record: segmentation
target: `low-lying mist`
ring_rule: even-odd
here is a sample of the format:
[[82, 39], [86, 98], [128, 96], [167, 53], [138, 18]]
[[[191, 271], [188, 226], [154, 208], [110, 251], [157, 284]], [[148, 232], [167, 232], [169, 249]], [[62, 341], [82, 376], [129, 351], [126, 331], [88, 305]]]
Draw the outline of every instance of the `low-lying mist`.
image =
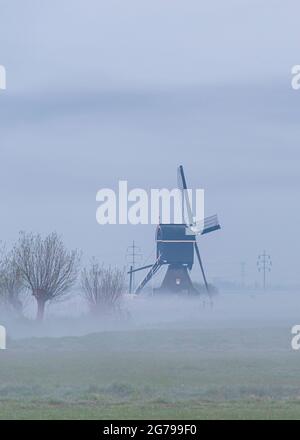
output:
[[120, 310], [114, 313], [98, 314], [97, 316], [90, 314], [86, 304], [78, 294], [74, 294], [64, 301], [48, 305], [44, 322], [34, 322], [34, 303], [29, 302], [26, 309], [26, 318], [18, 318], [14, 316], [2, 313], [0, 317], [0, 324], [6, 326], [8, 337], [14, 339], [33, 337], [81, 336], [91, 333], [110, 331], [121, 331], [150, 329], [231, 328], [240, 328], [292, 326], [298, 323], [298, 312], [300, 304], [300, 297], [297, 292], [247, 291], [222, 293], [210, 298], [203, 296], [190, 298], [174, 295], [165, 296], [161, 295], [151, 296], [146, 295], [134, 296], [127, 295], [123, 298]]

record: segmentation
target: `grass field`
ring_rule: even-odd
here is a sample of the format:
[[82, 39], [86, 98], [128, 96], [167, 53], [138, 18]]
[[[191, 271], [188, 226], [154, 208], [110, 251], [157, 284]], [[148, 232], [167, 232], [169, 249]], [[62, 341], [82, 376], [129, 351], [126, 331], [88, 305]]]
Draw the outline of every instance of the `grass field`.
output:
[[300, 419], [300, 354], [290, 349], [290, 328], [270, 328], [216, 329], [149, 330], [106, 332], [79, 337], [51, 338], [34, 338], [10, 341], [8, 350], [0, 352], [0, 419], [137, 419], [141, 418], [170, 419]]

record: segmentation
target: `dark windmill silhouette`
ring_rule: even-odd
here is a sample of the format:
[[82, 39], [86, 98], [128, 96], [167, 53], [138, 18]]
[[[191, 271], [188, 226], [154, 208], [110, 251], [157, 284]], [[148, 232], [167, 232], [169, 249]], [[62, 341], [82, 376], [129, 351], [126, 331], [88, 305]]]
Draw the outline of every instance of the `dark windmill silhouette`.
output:
[[156, 234], [156, 261], [152, 264], [128, 272], [129, 274], [145, 269], [149, 269], [147, 274], [135, 290], [136, 295], [141, 291], [162, 266], [167, 265], [167, 270], [161, 286], [156, 292], [175, 293], [199, 294], [199, 291], [194, 287], [189, 274], [194, 264], [194, 258], [195, 254], [201, 270], [205, 286], [207, 293], [209, 289], [202, 262], [197, 241], [197, 235], [203, 235], [214, 231], [220, 229], [217, 215], [206, 218], [199, 222], [194, 221], [189, 201], [188, 190], [183, 168], [181, 165], [178, 169], [178, 186], [181, 191], [182, 197], [182, 218], [183, 220], [186, 207], [188, 222], [180, 224], [173, 223], [167, 224], [160, 223], [157, 227]]

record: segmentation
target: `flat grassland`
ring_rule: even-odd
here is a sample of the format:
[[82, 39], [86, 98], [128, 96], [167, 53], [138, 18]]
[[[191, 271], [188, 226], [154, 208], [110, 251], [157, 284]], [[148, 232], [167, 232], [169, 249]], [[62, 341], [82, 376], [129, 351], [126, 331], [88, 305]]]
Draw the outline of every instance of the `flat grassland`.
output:
[[300, 354], [291, 350], [290, 343], [291, 337], [290, 328], [268, 328], [199, 329], [110, 331], [78, 337], [44, 338], [32, 338], [9, 341], [9, 350], [0, 351], [0, 419], [300, 419]]

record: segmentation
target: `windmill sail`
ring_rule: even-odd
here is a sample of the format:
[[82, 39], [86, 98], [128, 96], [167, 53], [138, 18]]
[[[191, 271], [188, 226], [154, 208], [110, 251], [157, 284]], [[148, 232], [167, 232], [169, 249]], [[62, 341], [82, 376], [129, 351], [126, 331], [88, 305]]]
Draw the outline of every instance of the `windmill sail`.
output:
[[187, 185], [184, 173], [183, 166], [180, 165], [178, 168], [177, 178], [178, 182], [178, 187], [181, 191], [182, 195], [182, 221], [185, 222], [185, 211], [184, 207], [186, 207], [187, 213], [187, 217], [188, 223], [187, 221], [188, 226], [193, 224], [193, 217], [191, 208], [190, 203]]
[[218, 216], [216, 215], [212, 215], [214, 216], [206, 217], [203, 222], [203, 227], [201, 235], [208, 234], [206, 233], [212, 232], [216, 230], [221, 229], [218, 219]]

